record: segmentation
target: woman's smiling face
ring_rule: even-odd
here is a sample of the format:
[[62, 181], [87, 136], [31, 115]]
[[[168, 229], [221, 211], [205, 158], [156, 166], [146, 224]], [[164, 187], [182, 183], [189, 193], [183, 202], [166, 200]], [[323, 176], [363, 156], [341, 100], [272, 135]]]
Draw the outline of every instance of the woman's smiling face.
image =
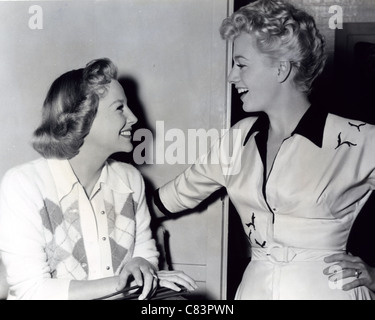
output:
[[138, 120], [127, 105], [127, 100], [123, 88], [117, 80], [112, 80], [108, 87], [108, 92], [104, 97], [100, 99], [97, 113], [89, 133], [86, 137], [84, 144], [90, 144], [97, 149], [97, 151], [108, 155], [108, 157], [114, 153], [119, 152], [130, 152], [133, 150], [132, 137], [131, 131], [132, 127]]
[[278, 80], [278, 65], [273, 63], [269, 57], [259, 51], [256, 45], [255, 37], [246, 32], [242, 32], [234, 41], [233, 48], [233, 57], [234, 65], [228, 77], [228, 81], [235, 86], [241, 96], [244, 111], [249, 112], [267, 111], [275, 102], [280, 89], [280, 83]]

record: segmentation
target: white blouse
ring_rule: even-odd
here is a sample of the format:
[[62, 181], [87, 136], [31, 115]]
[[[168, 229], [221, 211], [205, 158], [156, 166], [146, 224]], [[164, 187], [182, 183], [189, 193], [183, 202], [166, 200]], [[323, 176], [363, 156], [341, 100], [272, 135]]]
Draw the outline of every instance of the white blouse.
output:
[[145, 198], [143, 178], [138, 170], [131, 165], [110, 160], [105, 165], [91, 195], [87, 196], [67, 160], [47, 159], [42, 158], [9, 170], [3, 178], [0, 191], [0, 246], [10, 288], [9, 299], [68, 299], [69, 285], [71, 280], [91, 280], [118, 275], [127, 261], [134, 257], [143, 257], [157, 267], [159, 254], [150, 229], [150, 216]]
[[[222, 186], [226, 187], [229, 196], [241, 218], [244, 229], [252, 246], [252, 258], [237, 293], [237, 299], [327, 299], [369, 298], [369, 291], [365, 288], [344, 292], [339, 285], [329, 283], [327, 277], [322, 272], [328, 265], [324, 263], [323, 258], [333, 253], [344, 251], [353, 222], [375, 187], [375, 126], [359, 121], [347, 119], [310, 107], [290, 137], [284, 140], [273, 163], [268, 178], [265, 173], [266, 148], [269, 122], [267, 116], [249, 117], [236, 124], [231, 130], [240, 130], [240, 148], [236, 142], [231, 153], [221, 151], [227, 147], [231, 134], [226, 135], [212, 148], [210, 158], [202, 158], [175, 179], [159, 189], [155, 201], [163, 211], [170, 213], [194, 207], [214, 191]], [[219, 165], [206, 160], [219, 158]]]

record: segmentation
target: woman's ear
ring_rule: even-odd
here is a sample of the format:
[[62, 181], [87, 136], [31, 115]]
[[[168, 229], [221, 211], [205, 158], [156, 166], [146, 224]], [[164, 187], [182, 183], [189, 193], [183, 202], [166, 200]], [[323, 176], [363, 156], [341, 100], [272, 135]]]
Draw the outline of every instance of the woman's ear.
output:
[[280, 61], [278, 69], [278, 73], [277, 75], [279, 83], [282, 83], [286, 81], [289, 77], [291, 73], [292, 67], [291, 63], [288, 61]]

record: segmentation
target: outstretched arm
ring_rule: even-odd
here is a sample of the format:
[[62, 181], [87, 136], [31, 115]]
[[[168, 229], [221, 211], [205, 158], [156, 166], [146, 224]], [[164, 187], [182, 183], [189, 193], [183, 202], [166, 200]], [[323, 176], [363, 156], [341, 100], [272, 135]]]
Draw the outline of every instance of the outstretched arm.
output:
[[225, 179], [219, 157], [219, 149], [220, 145], [218, 141], [211, 150], [211, 152], [197, 160], [196, 163], [189, 167], [174, 179], [157, 190], [154, 195], [154, 202], [160, 211], [167, 215], [172, 213], [179, 212], [196, 207], [200, 202], [225, 185]]

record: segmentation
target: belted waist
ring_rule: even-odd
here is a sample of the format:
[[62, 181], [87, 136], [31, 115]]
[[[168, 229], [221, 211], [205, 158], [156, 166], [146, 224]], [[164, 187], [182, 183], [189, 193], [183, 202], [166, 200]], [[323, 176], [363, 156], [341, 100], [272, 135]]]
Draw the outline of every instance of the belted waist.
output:
[[346, 251], [342, 250], [318, 249], [307, 249], [303, 248], [287, 247], [275, 244], [271, 245], [266, 248], [252, 248], [252, 260], [267, 260], [276, 263], [286, 263], [294, 261], [296, 262], [309, 261], [323, 261], [324, 258], [330, 255], [337, 253], [342, 253]]

